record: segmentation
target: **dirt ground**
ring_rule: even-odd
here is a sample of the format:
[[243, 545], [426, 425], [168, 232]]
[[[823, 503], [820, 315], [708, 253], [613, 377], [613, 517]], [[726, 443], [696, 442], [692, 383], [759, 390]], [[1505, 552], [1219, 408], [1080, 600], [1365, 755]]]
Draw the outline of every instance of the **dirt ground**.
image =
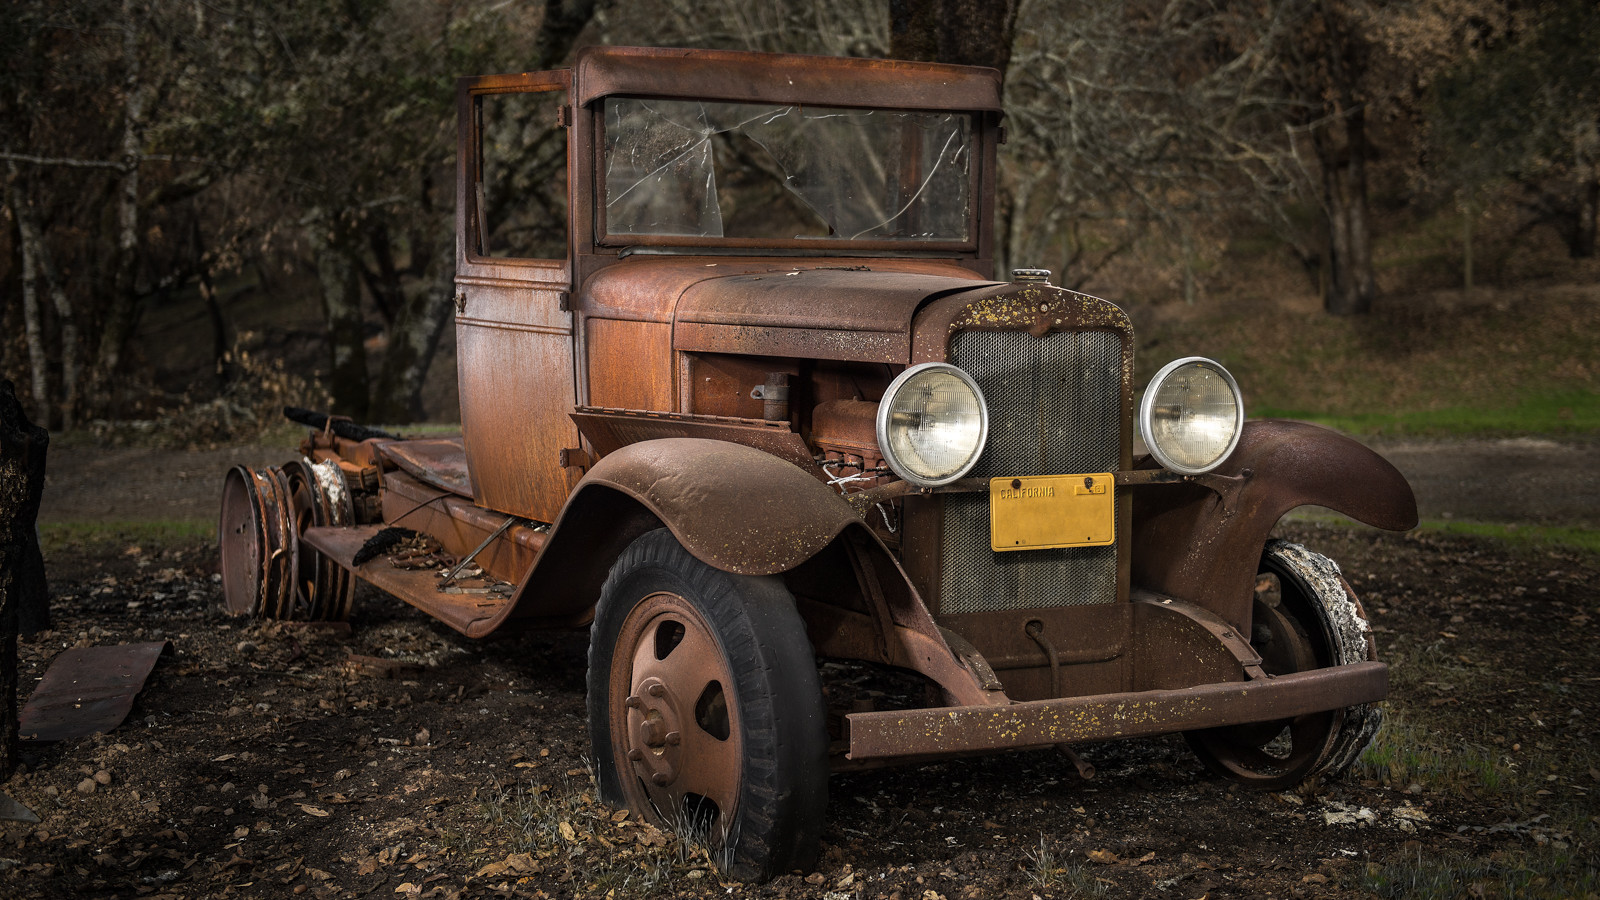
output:
[[[833, 777], [819, 869], [756, 886], [724, 882], [699, 850], [595, 803], [587, 771], [583, 703], [585, 633], [561, 633], [472, 643], [397, 602], [363, 592], [349, 630], [251, 623], [221, 614], [215, 550], [206, 545], [65, 547], [49, 557], [57, 628], [22, 642], [24, 690], [65, 647], [171, 640], [126, 724], [113, 733], [28, 749], [25, 769], [3, 787], [43, 819], [0, 827], [0, 897], [728, 896], [892, 900], [993, 897], [1114, 897], [1577, 896], [1600, 891], [1597, 719], [1600, 714], [1600, 559], [1569, 551], [1516, 549], [1467, 538], [1391, 534], [1299, 521], [1283, 533], [1338, 560], [1372, 613], [1382, 655], [1393, 666], [1385, 752], [1341, 779], [1281, 793], [1249, 793], [1206, 775], [1179, 737], [1080, 747], [1098, 773], [1087, 782], [1054, 750]], [[282, 462], [280, 447], [116, 459], [86, 448], [54, 453], [44, 519], [210, 518], [226, 464]], [[1498, 521], [1594, 521], [1595, 485], [1566, 482], [1585, 446], [1536, 443], [1481, 450], [1489, 470], [1472, 475], [1417, 479], [1425, 515], [1467, 515], [1484, 478], [1559, 478], [1546, 507], [1496, 507]], [[1427, 447], [1390, 448], [1402, 469], [1429, 464]], [[1538, 492], [1512, 487], [1499, 493], [1514, 500]]]

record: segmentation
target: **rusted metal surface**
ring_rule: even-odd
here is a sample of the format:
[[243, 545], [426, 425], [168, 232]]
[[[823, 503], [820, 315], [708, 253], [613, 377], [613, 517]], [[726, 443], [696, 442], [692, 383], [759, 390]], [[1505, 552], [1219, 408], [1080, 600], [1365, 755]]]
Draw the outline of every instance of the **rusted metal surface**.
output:
[[412, 476], [426, 483], [468, 498], [473, 497], [463, 439], [459, 437], [452, 438], [420, 439], [391, 443], [383, 446], [380, 451], [384, 457]]
[[[452, 556], [464, 557], [505, 522], [506, 514], [485, 509], [469, 500], [426, 484], [404, 473], [391, 473], [385, 478], [384, 521], [434, 536]], [[478, 556], [476, 561], [486, 571], [500, 580], [515, 583], [522, 579], [547, 540], [547, 530], [531, 525], [513, 525]]]
[[234, 614], [271, 618], [288, 618], [293, 606], [294, 580], [298, 571], [298, 542], [290, 498], [291, 490], [285, 475], [278, 467], [259, 471], [236, 465], [225, 477], [219, 532], [225, 609]]
[[[685, 293], [704, 283], [730, 278], [762, 276], [765, 281], [787, 277], [789, 272], [836, 272], [864, 266], [870, 275], [928, 277], [958, 281], [974, 281], [972, 268], [947, 259], [860, 258], [856, 257], [707, 256], [686, 254], [675, 256], [630, 256], [617, 260], [584, 281], [574, 303], [586, 315], [610, 320], [670, 323]], [[857, 328], [901, 329], [906, 325], [888, 323], [888, 317], [865, 310], [855, 313]], [[802, 299], [813, 312], [820, 312], [819, 296]], [[834, 297], [828, 296], [826, 306], [834, 306]]]
[[224, 606], [232, 614], [290, 621], [340, 620], [348, 615], [354, 585], [342, 569], [313, 553], [302, 552], [298, 535], [311, 526], [344, 526], [356, 524], [357, 515], [350, 489], [339, 466], [332, 462], [292, 461], [284, 465], [256, 471], [240, 466], [230, 470], [225, 481], [219, 530]]
[[687, 415], [661, 412], [580, 407], [571, 416], [602, 458], [625, 446], [649, 440], [668, 438], [694, 438], [727, 442], [755, 448], [815, 474], [820, 474], [805, 441], [791, 430], [787, 421], [777, 422], [755, 419]]
[[[632, 807], [643, 810], [657, 810], [669, 825], [673, 814], [700, 797], [713, 802], [725, 828], [737, 809], [743, 769], [743, 710], [733, 697], [736, 680], [711, 628], [691, 603], [676, 594], [662, 592], [643, 598], [627, 615], [620, 628], [611, 672], [595, 674], [608, 679], [613, 741], [618, 767], [635, 775], [619, 779]], [[711, 838], [719, 842], [727, 835], [717, 834]]]
[[1244, 683], [1205, 684], [1181, 690], [1140, 692], [1034, 701], [993, 708], [929, 709], [848, 714], [851, 759], [862, 759], [1021, 748], [1145, 736], [1205, 727], [1218, 722], [1274, 721], [1325, 710], [1331, 705], [1343, 706], [1380, 700], [1387, 692], [1387, 665], [1375, 661]]
[[[312, 527], [341, 527], [355, 525], [357, 521], [352, 495], [342, 470], [332, 462], [313, 463], [298, 461], [285, 465], [297, 536]], [[301, 621], [343, 620], [348, 617], [353, 596], [354, 583], [348, 573], [336, 563], [302, 546], [296, 554], [298, 566], [295, 578], [296, 608], [290, 619]]]
[[1321, 505], [1376, 527], [1402, 531], [1416, 526], [1415, 500], [1406, 479], [1382, 457], [1352, 439], [1316, 426], [1287, 421], [1257, 420], [1247, 422], [1237, 450], [1215, 472], [1220, 475], [1245, 477], [1233, 514], [1225, 516], [1219, 496], [1199, 484], [1135, 492], [1132, 542], [1135, 582], [1159, 593], [1186, 599], [1212, 610], [1238, 629], [1248, 628], [1253, 579], [1261, 547], [1282, 515], [1302, 505]]
[[874, 271], [862, 262], [848, 268], [814, 268], [807, 262], [798, 262], [785, 269], [755, 274], [726, 276], [698, 282], [685, 290], [677, 306], [674, 342], [679, 350], [787, 355], [821, 359], [866, 360], [906, 364], [910, 360], [911, 324], [914, 311], [929, 298], [993, 285], [989, 282], [927, 274]]
[[738, 574], [765, 575], [787, 571], [825, 548], [845, 527], [860, 521], [838, 496], [798, 467], [759, 450], [722, 441], [678, 437], [632, 444], [605, 457], [590, 470], [577, 490], [603, 488], [621, 492], [641, 503], [695, 556], [713, 567]]
[[615, 94], [668, 96], [731, 101], [804, 103], [808, 105], [983, 111], [1000, 112], [1000, 74], [994, 69], [918, 62], [738, 52], [716, 50], [593, 46], [581, 51], [577, 60], [578, 104], [586, 106], [602, 97]]
[[576, 400], [571, 313], [562, 310], [559, 292], [541, 283], [502, 283], [475, 286], [465, 314], [457, 314], [457, 359], [462, 421], [473, 497], [483, 506], [542, 522], [552, 521], [558, 514], [576, 477], [562, 467], [561, 450], [578, 446], [578, 432], [569, 417]]
[[358, 567], [352, 564], [356, 552], [383, 527], [375, 524], [350, 528], [314, 528], [306, 531], [304, 541], [319, 552], [353, 570], [357, 576], [386, 592], [425, 612], [452, 628], [470, 637], [484, 637], [500, 622], [502, 613], [513, 603], [510, 594], [452, 594], [439, 591], [438, 571], [431, 568], [410, 569], [397, 567], [381, 556]]
[[613, 408], [668, 411], [676, 409], [671, 326], [666, 323], [627, 321], [589, 317], [584, 322], [583, 333], [588, 401], [586, 405]]
[[[1250, 423], [1231, 459], [1213, 472], [1185, 477], [1133, 460], [1134, 337], [1129, 317], [1114, 305], [1037, 279], [995, 284], [991, 276], [999, 75], [962, 67], [692, 50], [589, 48], [571, 71], [464, 79], [458, 83], [457, 339], [464, 439], [402, 442], [315, 431], [302, 449], [315, 465], [230, 473], [223, 502], [224, 589], [231, 609], [259, 614], [324, 615], [349, 588], [345, 568], [470, 635], [588, 623], [612, 565], [636, 539], [664, 527], [695, 560], [724, 572], [782, 580], [818, 653], [908, 668], [936, 684], [948, 706], [847, 717], [851, 766], [1185, 731], [1206, 763], [1239, 780], [1270, 787], [1340, 763], [1375, 722], [1364, 705], [1383, 696], [1387, 677], [1368, 640], [1349, 653], [1360, 606], [1330, 563], [1279, 564], [1283, 581], [1302, 580], [1281, 604], [1253, 588], [1264, 541], [1283, 512], [1313, 502], [1387, 529], [1415, 524], [1410, 490], [1393, 468], [1349, 440], [1292, 423]], [[825, 216], [767, 239], [720, 213], [680, 217], [672, 184], [607, 210], [645, 181], [607, 181], [608, 140], [645, 142], [627, 129], [642, 97], [910, 112], [964, 148], [949, 204], [857, 230]], [[606, 674], [614, 748], [637, 808], [668, 809], [694, 795], [733, 805], [745, 747], [684, 737], [699, 695], [734, 680], [709, 628], [681, 596], [646, 592], [618, 639], [626, 664]], [[485, 96], [552, 90], [567, 151], [569, 251], [558, 260], [487, 257], [481, 203]], [[875, 416], [886, 386], [905, 366], [932, 360], [959, 364], [984, 385], [997, 424], [975, 476], [929, 491], [895, 480], [877, 443]], [[995, 561], [989, 478], [1114, 474], [1114, 546], [1022, 549]], [[382, 523], [423, 531], [458, 561], [482, 547], [475, 563], [515, 588], [504, 595], [442, 593], [437, 572], [353, 559]], [[900, 196], [934, 182], [925, 161], [903, 167]], [[890, 145], [889, 164], [922, 158], [910, 140]], [[733, 140], [702, 111], [707, 134]]]
[[19, 713], [19, 736], [23, 741], [44, 742], [64, 740], [114, 730], [127, 716], [139, 691], [169, 642], [157, 642], [68, 649], [52, 660], [43, 678]]
[[[1345, 668], [1375, 660], [1368, 624], [1352, 592], [1333, 562], [1296, 544], [1275, 540], [1268, 543], [1262, 555], [1254, 602], [1253, 644], [1263, 649], [1256, 677], [1274, 677], [1319, 666]], [[1215, 773], [1260, 789], [1281, 790], [1314, 775], [1340, 772], [1353, 763], [1375, 736], [1382, 722], [1381, 710], [1371, 703], [1358, 703], [1273, 721], [1229, 725], [1190, 732], [1184, 735], [1202, 762]]]

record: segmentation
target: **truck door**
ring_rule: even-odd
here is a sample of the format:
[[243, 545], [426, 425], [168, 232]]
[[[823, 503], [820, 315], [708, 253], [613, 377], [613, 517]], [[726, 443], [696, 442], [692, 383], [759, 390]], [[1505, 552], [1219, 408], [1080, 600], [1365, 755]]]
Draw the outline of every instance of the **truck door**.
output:
[[568, 200], [570, 72], [560, 71], [461, 79], [458, 83], [458, 138], [456, 328], [461, 416], [472, 489], [478, 505], [542, 521], [553, 520], [582, 470], [566, 467], [569, 448], [578, 448], [578, 434], [569, 414], [574, 407], [573, 322], [568, 300], [572, 289], [571, 230]]

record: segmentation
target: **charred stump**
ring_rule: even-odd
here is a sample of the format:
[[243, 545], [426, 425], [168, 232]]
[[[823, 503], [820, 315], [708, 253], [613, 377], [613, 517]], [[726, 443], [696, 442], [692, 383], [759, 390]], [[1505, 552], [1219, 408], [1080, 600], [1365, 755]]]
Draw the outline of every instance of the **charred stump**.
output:
[[32, 632], [48, 625], [48, 605], [43, 563], [36, 526], [43, 489], [49, 432], [32, 424], [25, 415], [11, 381], [0, 379], [0, 781], [8, 777], [16, 765], [18, 742], [18, 689], [17, 644], [20, 627]]

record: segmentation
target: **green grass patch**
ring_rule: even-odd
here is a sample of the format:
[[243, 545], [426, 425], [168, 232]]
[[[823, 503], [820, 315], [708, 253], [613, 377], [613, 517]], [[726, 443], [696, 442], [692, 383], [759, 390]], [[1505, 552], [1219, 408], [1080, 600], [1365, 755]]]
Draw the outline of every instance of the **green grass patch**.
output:
[[1458, 897], [1507, 898], [1568, 898], [1593, 896], [1600, 888], [1600, 871], [1595, 860], [1566, 850], [1543, 848], [1534, 851], [1498, 854], [1493, 858], [1471, 858], [1455, 854], [1435, 855], [1418, 850], [1401, 854], [1369, 866], [1359, 886], [1381, 897], [1409, 900], [1451, 900]]
[[506, 787], [497, 782], [483, 796], [480, 812], [485, 828], [478, 833], [454, 832], [444, 834], [440, 849], [484, 863], [477, 876], [492, 879], [541, 875], [571, 885], [577, 896], [654, 897], [697, 884], [710, 884], [720, 877], [720, 865], [707, 848], [706, 836], [688, 830], [662, 831], [639, 821], [636, 816], [600, 804], [592, 780], [569, 774], [550, 784], [521, 783]]
[[[1494, 523], [1447, 519], [1424, 519], [1419, 522], [1418, 530], [1443, 534], [1495, 540], [1520, 549], [1542, 550], [1559, 548], [1600, 555], [1600, 529], [1577, 526], [1563, 526], [1522, 523]], [[1371, 528], [1338, 514], [1311, 508], [1301, 508], [1290, 513], [1285, 517], [1287, 521], [1311, 522], [1343, 529], [1362, 530]]]
[[100, 522], [66, 521], [39, 523], [42, 553], [46, 556], [68, 549], [120, 549], [130, 546], [164, 546], [202, 542], [215, 542], [216, 526], [213, 520], [170, 519], [166, 520], [135, 520]]
[[1441, 746], [1437, 739], [1440, 732], [1429, 725], [1410, 722], [1392, 706], [1386, 710], [1386, 719], [1381, 730], [1359, 759], [1358, 767], [1363, 776], [1402, 789], [1415, 783], [1433, 791], [1461, 796], [1497, 796], [1513, 787], [1514, 772], [1489, 748], [1456, 741], [1450, 746]]
[[1420, 528], [1438, 533], [1495, 539], [1515, 546], [1533, 549], [1558, 547], [1600, 554], [1600, 530], [1581, 527], [1512, 523], [1508, 524], [1432, 519], [1421, 522]]
[[1288, 418], [1309, 421], [1352, 434], [1403, 436], [1499, 436], [1540, 434], [1563, 435], [1586, 434], [1600, 431], [1600, 393], [1578, 391], [1536, 396], [1509, 406], [1452, 406], [1441, 408], [1331, 415], [1301, 410], [1261, 407], [1251, 411], [1252, 416], [1267, 418]]
[[1593, 335], [1600, 330], [1600, 292], [1587, 283], [1525, 292], [1430, 293], [1385, 297], [1367, 316], [1331, 317], [1308, 305], [1263, 295], [1242, 295], [1212, 306], [1178, 307], [1175, 303], [1136, 312], [1141, 321], [1138, 372], [1141, 383], [1169, 359], [1191, 355], [1210, 357], [1228, 367], [1240, 385], [1248, 415], [1307, 419], [1353, 433], [1430, 436], [1548, 434], [1573, 436], [1600, 433], [1600, 369], [1593, 350]]
[[1071, 863], [1067, 858], [1067, 854], [1056, 849], [1042, 834], [1037, 848], [1025, 851], [1028, 862], [1024, 871], [1029, 882], [1035, 889], [1062, 892], [1065, 897], [1075, 900], [1098, 900], [1108, 894], [1107, 886], [1096, 878], [1083, 866]]

